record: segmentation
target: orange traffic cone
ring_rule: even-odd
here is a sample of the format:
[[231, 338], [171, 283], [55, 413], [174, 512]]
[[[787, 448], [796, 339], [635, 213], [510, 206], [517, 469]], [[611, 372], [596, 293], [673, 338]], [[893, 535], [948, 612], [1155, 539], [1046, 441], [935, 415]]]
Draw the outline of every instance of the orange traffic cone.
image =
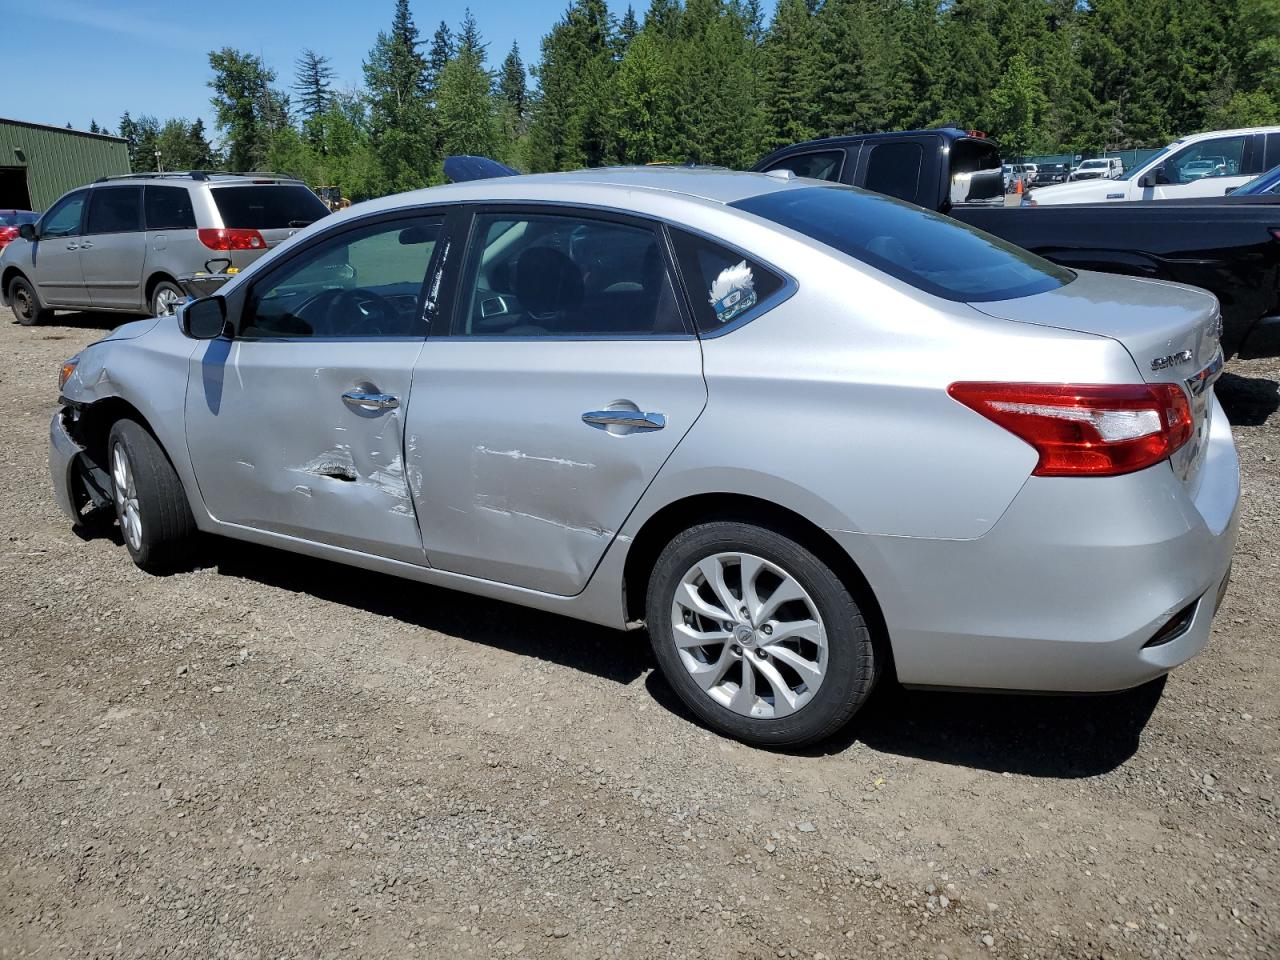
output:
[[1015, 188], [1014, 193], [1020, 196], [1023, 192], [1023, 181], [1020, 177], [1015, 180]]

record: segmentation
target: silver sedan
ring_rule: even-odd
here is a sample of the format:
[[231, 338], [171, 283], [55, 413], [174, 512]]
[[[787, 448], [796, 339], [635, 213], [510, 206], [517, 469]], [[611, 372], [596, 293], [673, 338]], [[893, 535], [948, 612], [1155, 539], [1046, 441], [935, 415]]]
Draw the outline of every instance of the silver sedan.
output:
[[713, 728], [749, 742], [788, 747], [829, 737], [852, 717], [887, 671], [907, 685], [1070, 691], [1120, 690], [1157, 677], [1201, 651], [1226, 584], [1235, 537], [1239, 478], [1231, 431], [1212, 388], [1221, 366], [1218, 305], [1210, 294], [1177, 285], [1065, 270], [937, 214], [875, 194], [779, 175], [648, 168], [481, 180], [388, 197], [324, 219], [257, 262], [214, 297], [187, 303], [175, 317], [126, 324], [64, 364], [50, 444], [55, 496], [76, 523], [113, 508], [130, 554], [146, 570], [183, 564], [197, 530], [272, 546], [626, 629], [647, 626], [661, 671], [689, 708]]

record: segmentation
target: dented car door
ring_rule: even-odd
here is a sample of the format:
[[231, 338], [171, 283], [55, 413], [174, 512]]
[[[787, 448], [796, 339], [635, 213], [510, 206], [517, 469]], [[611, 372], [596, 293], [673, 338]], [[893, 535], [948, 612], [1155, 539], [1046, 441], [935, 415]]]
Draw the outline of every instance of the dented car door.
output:
[[217, 520], [418, 564], [426, 562], [403, 462], [404, 425], [414, 365], [424, 340], [423, 285], [441, 233], [442, 218], [403, 215], [364, 221], [305, 246], [254, 281], [244, 299], [234, 338], [208, 341], [193, 354], [186, 403], [188, 445], [200, 492], [210, 512]]
[[451, 323], [434, 326], [414, 372], [415, 398], [406, 422], [406, 460], [428, 557], [434, 568], [560, 595], [579, 593], [641, 495], [703, 410], [707, 398], [699, 346], [678, 296], [662, 230], [644, 221], [549, 205], [536, 208], [489, 208], [475, 215], [464, 267], [458, 278]]

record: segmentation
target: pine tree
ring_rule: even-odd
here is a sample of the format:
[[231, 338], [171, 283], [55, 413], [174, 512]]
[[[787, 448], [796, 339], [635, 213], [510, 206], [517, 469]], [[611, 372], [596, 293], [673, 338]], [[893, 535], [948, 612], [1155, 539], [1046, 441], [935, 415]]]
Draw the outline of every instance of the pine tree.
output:
[[500, 97], [510, 110], [516, 121], [523, 122], [527, 111], [527, 92], [526, 71], [519, 50], [518, 43], [514, 42], [502, 65], [498, 81]]
[[231, 170], [260, 170], [265, 162], [273, 135], [288, 126], [289, 99], [273, 86], [276, 76], [257, 55], [226, 47], [208, 55], [215, 76], [208, 84], [214, 91], [212, 102], [218, 127], [224, 134]]
[[475, 18], [468, 6], [465, 10], [463, 21], [459, 30], [457, 47], [459, 52], [473, 52], [477, 54], [483, 59], [487, 44], [484, 43]]
[[484, 67], [481, 50], [463, 36], [457, 54], [447, 64], [440, 78], [437, 101], [438, 123], [443, 157], [464, 154], [495, 156], [502, 152], [499, 140], [498, 115], [492, 91], [493, 78]]
[[644, 29], [631, 41], [616, 76], [610, 119], [612, 133], [610, 159], [623, 164], [639, 164], [685, 159], [673, 155], [675, 108], [677, 93], [676, 71], [657, 32]]
[[129, 166], [132, 171], [138, 171], [144, 168], [139, 165], [138, 150], [138, 131], [136, 122], [132, 118], [129, 111], [125, 111], [119, 121], [118, 135], [126, 141], [126, 147], [129, 159]]
[[380, 32], [363, 67], [369, 94], [371, 148], [388, 193], [425, 186], [440, 160], [428, 96], [427, 60], [421, 54], [419, 36], [406, 0], [397, 0], [390, 33]]
[[309, 48], [305, 48], [295, 62], [296, 74], [294, 89], [298, 94], [300, 111], [304, 121], [315, 120], [328, 110], [331, 98], [330, 86], [335, 75], [328, 58]]
[[820, 103], [822, 83], [817, 36], [813, 12], [805, 0], [780, 0], [762, 50], [762, 65], [763, 147], [767, 150], [815, 137], [824, 124]]
[[89, 133], [99, 133], [103, 132], [96, 122], [96, 119], [91, 118], [91, 121], [89, 127]]
[[439, 83], [439, 79], [447, 62], [455, 56], [456, 46], [452, 33], [447, 23], [441, 21], [433, 37], [427, 57], [426, 76], [426, 84], [428, 91], [433, 92]]

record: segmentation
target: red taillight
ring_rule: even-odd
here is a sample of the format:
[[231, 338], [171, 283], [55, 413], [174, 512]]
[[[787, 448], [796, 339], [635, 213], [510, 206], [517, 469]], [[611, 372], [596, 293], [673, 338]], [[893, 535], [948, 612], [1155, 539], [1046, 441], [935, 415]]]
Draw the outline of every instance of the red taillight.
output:
[[19, 235], [18, 227], [14, 226], [0, 226], [0, 249], [2, 249], [10, 242], [16, 239]]
[[266, 248], [266, 242], [261, 233], [255, 229], [221, 228], [203, 228], [198, 230], [198, 238], [208, 248], [221, 251], [238, 250], [261, 250]]
[[1087, 385], [971, 382], [952, 384], [947, 390], [952, 397], [1018, 436], [1038, 451], [1040, 459], [1033, 473], [1038, 476], [1113, 476], [1137, 471], [1164, 460], [1189, 440], [1194, 428], [1189, 402], [1184, 391], [1177, 384]]

